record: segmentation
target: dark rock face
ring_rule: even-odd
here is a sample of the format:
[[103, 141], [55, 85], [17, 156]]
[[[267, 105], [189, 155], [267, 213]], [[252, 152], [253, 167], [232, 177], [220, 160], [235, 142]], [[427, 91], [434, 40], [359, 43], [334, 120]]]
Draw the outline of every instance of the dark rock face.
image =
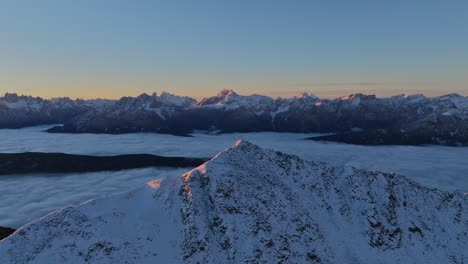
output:
[[[345, 142], [371, 144], [417, 144], [468, 145], [468, 97], [454, 94], [431, 98], [420, 95], [379, 98], [373, 95], [355, 94], [332, 100], [318, 98], [309, 94], [305, 94], [287, 99], [275, 99], [259, 95], [242, 96], [230, 90], [224, 90], [216, 96], [204, 99], [199, 102], [187, 97], [181, 97], [164, 93], [159, 96], [143, 94], [137, 97], [124, 97], [119, 100], [71, 100], [66, 98], [50, 100], [7, 94], [0, 100], [0, 127], [18, 127], [41, 124], [60, 123], [65, 125], [48, 129], [52, 133], [102, 133], [113, 134], [143, 132], [164, 133], [178, 135], [188, 135], [194, 130], [216, 131], [220, 133], [269, 131], [286, 132], [348, 132], [358, 128], [367, 132], [341, 135], [335, 137], [350, 139], [336, 139]], [[369, 135], [369, 139], [359, 137]], [[334, 140], [330, 137], [323, 140]]]
[[177, 157], [165, 157], [147, 154], [135, 154], [111, 156], [96, 156], [74, 155], [59, 153], [16, 153], [12, 154], [0, 154], [0, 175], [36, 173], [65, 173], [84, 172], [107, 171], [149, 167], [193, 167], [205, 163], [206, 159]]
[[15, 229], [0, 226], [0, 240], [1, 240], [9, 236], [10, 235], [15, 232]]

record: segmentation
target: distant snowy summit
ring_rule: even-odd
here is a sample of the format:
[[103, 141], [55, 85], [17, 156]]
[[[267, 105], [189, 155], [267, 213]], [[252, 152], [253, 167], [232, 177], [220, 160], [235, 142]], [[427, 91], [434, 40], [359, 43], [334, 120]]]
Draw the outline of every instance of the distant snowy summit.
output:
[[38, 98], [8, 94], [0, 98], [0, 128], [15, 128], [33, 125], [61, 123], [65, 125], [52, 128], [48, 132], [65, 133], [107, 133], [111, 134], [141, 132], [169, 133], [179, 135], [186, 135], [195, 130], [216, 131], [220, 133], [233, 132], [255, 132], [260, 131], [299, 132], [354, 133], [319, 139], [341, 141], [350, 143], [375, 145], [384, 144], [436, 144], [456, 146], [468, 146], [468, 97], [452, 94], [432, 98], [421, 95], [399, 95], [386, 98], [378, 98], [374, 95], [354, 94], [331, 100], [319, 98], [306, 92], [290, 98], [279, 98], [275, 99], [261, 95], [240, 95], [231, 90], [223, 90], [218, 95], [198, 101], [188, 97], [177, 96], [167, 93], [149, 95], [145, 94], [135, 97], [124, 97], [118, 100], [73, 100], [66, 98], [46, 100]]
[[467, 259], [466, 245], [468, 241], [468, 197], [460, 193], [450, 193], [424, 187], [402, 176], [302, 160], [298, 157], [262, 148], [245, 141], [239, 141], [232, 147], [216, 155], [213, 159], [181, 176], [158, 179], [147, 183], [146, 187], [124, 194], [87, 202], [78, 206], [62, 209], [24, 226], [0, 243], [0, 263], [235, 263], [465, 263]]

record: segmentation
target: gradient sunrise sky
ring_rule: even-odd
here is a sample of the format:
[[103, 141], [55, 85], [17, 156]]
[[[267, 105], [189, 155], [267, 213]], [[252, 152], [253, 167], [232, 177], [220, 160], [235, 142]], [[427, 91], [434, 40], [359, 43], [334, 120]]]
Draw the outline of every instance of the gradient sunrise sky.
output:
[[11, 92], [46, 97], [66, 96], [88, 98], [100, 97], [115, 98], [126, 95], [166, 91], [199, 98], [215, 94], [223, 88], [233, 89], [242, 94], [258, 93], [274, 96], [288, 96], [304, 91], [323, 97], [336, 97], [356, 92], [371, 93], [380, 96], [403, 93], [424, 93], [428, 95], [437, 95], [455, 92], [468, 96], [468, 1], [358, 1], [273, 1], [249, 0], [221, 1], [185, 1], [55, 0], [14, 0], [6, 1], [0, 0], [0, 93]]

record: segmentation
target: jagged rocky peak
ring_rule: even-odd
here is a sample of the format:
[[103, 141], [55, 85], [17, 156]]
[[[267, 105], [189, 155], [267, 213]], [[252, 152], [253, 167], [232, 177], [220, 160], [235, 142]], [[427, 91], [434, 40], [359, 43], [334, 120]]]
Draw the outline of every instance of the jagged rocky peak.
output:
[[102, 263], [125, 262], [142, 263], [269, 263], [465, 263], [468, 223], [467, 197], [459, 193], [449, 193], [427, 188], [398, 175], [356, 169], [351, 167], [340, 167], [304, 160], [296, 156], [262, 148], [246, 141], [238, 141], [234, 146], [225, 150], [206, 163], [179, 177], [170, 177], [153, 181], [144, 188], [125, 194], [89, 202], [79, 206], [60, 210], [21, 228], [13, 235], [0, 242], [0, 263], [42, 262], [47, 263], [79, 263], [83, 262]]
[[156, 93], [152, 93], [152, 95], [150, 95], [146, 93], [143, 93], [135, 97], [127, 96], [121, 97], [116, 103], [125, 105], [129, 104], [133, 104], [136, 106], [140, 105], [141, 104], [146, 104], [156, 102], [158, 101], [158, 97]]
[[159, 97], [161, 101], [165, 102], [166, 104], [181, 107], [185, 107], [190, 106], [196, 103], [196, 100], [190, 97], [184, 96], [179, 96], [163, 91], [160, 95]]
[[155, 93], [154, 93], [151, 95], [150, 95], [146, 93], [143, 93], [139, 95], [135, 98], [141, 100], [145, 100], [153, 98], [157, 98], [157, 94]]
[[468, 97], [460, 95], [456, 93], [452, 93], [450, 94], [444, 95], [436, 98], [439, 100], [444, 101], [448, 101], [455, 105], [456, 108], [459, 109], [464, 109], [468, 108]]
[[37, 100], [42, 101], [43, 99], [39, 97], [36, 97], [24, 95], [19, 95], [16, 93], [11, 93], [7, 92], [1, 97], [0, 98], [1, 99], [5, 100], [6, 102], [15, 103], [21, 100]]
[[[65, 97], [67, 96], [63, 97], [55, 97], [50, 99], [50, 101], [55, 103], [64, 102], [73, 102], [74, 100], [69, 97]], [[86, 100], [77, 98], [76, 101], [79, 102], [85, 103], [86, 101], [99, 100], [103, 100], [101, 99], [92, 99]]]
[[218, 93], [217, 96], [217, 97], [221, 98], [225, 98], [231, 96], [237, 96], [238, 94], [234, 91], [230, 89], [224, 89]]
[[6, 93], [3, 95], [3, 99], [9, 102], [17, 102], [19, 99], [19, 95], [15, 93]]
[[236, 93], [232, 90], [222, 90], [217, 96], [206, 98], [197, 103], [198, 106], [207, 106], [206, 109], [213, 108], [223, 108], [226, 110], [236, 110], [240, 108], [249, 109], [253, 111], [257, 114], [261, 114], [271, 107], [274, 101], [271, 97], [255, 94], [249, 95], [240, 95]]
[[[5, 109], [11, 109], [19, 112], [24, 111], [38, 111], [42, 106], [42, 105], [45, 101], [45, 100], [39, 97], [35, 97], [22, 95], [18, 95], [17, 93], [5, 93], [2, 98], [1, 96], [0, 99], [0, 105], [5, 106]], [[14, 116], [10, 117], [8, 118], [14, 118]], [[4, 120], [0, 120], [0, 124], [2, 121]]]
[[302, 92], [300, 93], [293, 98], [300, 99], [319, 99], [316, 95], [311, 93], [306, 92]]
[[417, 103], [425, 99], [428, 99], [422, 94], [406, 94], [402, 93], [402, 94], [395, 95], [385, 98], [379, 98], [380, 100], [387, 101], [385, 100], [393, 101], [397, 101], [403, 103], [408, 102], [413, 103]]
[[216, 96], [214, 96], [207, 98], [202, 99], [201, 101], [197, 103], [197, 105], [202, 106], [209, 105], [226, 103], [230, 98], [234, 97], [238, 97], [239, 95], [235, 92], [233, 90], [223, 89], [223, 90], [219, 92]]
[[437, 97], [441, 99], [456, 98], [458, 98], [465, 97], [457, 93], [449, 93], [451, 94], [447, 94]]
[[280, 105], [280, 111], [286, 109], [291, 106], [294, 107], [306, 107], [312, 105], [323, 105], [321, 104], [325, 102], [328, 100], [322, 100], [314, 94], [306, 92], [302, 92], [297, 95], [290, 98], [285, 99], [279, 98], [277, 100], [278, 105]]
[[159, 96], [155, 91], [150, 95], [146, 93], [143, 93], [136, 97], [122, 97], [119, 101], [122, 103], [152, 103], [159, 107], [163, 106], [160, 103], [164, 104], [165, 106], [184, 107], [190, 106], [196, 102], [196, 100], [192, 98], [185, 96], [179, 96], [166, 92], [162, 92]]
[[345, 101], [349, 100], [351, 101], [355, 100], [368, 99], [376, 99], [376, 96], [374, 95], [368, 95], [360, 93], [355, 93], [357, 94], [351, 94], [347, 96], [344, 96], [338, 99]]
[[418, 103], [428, 98], [422, 94], [417, 93], [419, 94], [414, 94], [406, 95], [406, 100], [407, 98], [408, 102], [413, 103]]

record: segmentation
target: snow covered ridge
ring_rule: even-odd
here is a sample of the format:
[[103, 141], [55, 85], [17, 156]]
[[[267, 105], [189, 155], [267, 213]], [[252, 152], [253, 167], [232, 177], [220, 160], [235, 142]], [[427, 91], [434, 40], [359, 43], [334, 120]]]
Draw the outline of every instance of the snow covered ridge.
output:
[[468, 223], [467, 196], [460, 193], [451, 193], [427, 188], [398, 175], [340, 167], [303, 160], [298, 157], [264, 149], [245, 141], [238, 141], [236, 145], [222, 152], [206, 163], [178, 177], [163, 178], [149, 182], [145, 187], [125, 194], [88, 202], [76, 207], [66, 208], [50, 214], [21, 228], [8, 238], [0, 242], [0, 263], [159, 263], [323, 263], [463, 263], [467, 261], [466, 254]]
[[313, 95], [305, 93], [288, 99], [279, 98], [275, 99], [260, 95], [240, 95], [231, 90], [223, 90], [218, 95], [204, 99], [198, 102], [191, 98], [172, 95], [167, 93], [149, 95], [145, 94], [135, 97], [124, 97], [118, 100], [72, 100], [65, 98], [48, 100], [12, 94], [7, 94], [0, 99], [0, 128], [13, 128], [32, 125], [61, 123], [65, 125], [53, 128], [48, 132], [71, 133], [104, 133], [113, 134], [139, 132], [153, 132], [186, 135], [195, 130], [227, 132], [249, 132], [266, 131], [289, 132], [341, 132], [350, 131], [354, 128], [369, 129], [384, 129], [398, 137], [405, 133], [404, 137], [416, 138], [423, 137], [423, 144], [468, 145], [468, 97], [454, 94], [431, 98], [420, 95], [400, 95], [387, 98], [378, 98], [373, 95], [355, 94], [338, 98], [333, 100], [321, 99]]

